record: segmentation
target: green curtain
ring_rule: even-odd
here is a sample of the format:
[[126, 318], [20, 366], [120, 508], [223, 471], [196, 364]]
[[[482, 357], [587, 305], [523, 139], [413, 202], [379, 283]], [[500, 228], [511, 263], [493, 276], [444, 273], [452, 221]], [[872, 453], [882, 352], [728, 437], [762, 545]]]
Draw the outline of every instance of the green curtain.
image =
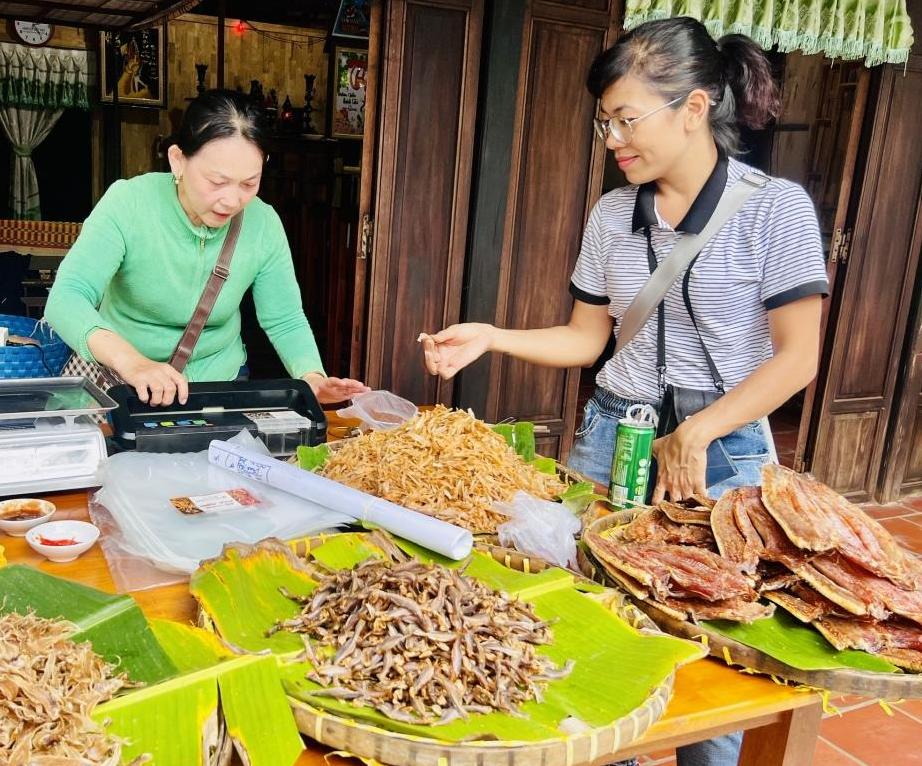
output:
[[13, 217], [23, 219], [41, 219], [38, 181], [31, 155], [33, 150], [47, 137], [65, 108], [90, 109], [87, 96], [88, 74], [87, 51], [65, 49], [33, 48], [0, 42], [0, 127], [13, 148], [12, 164], [10, 176], [9, 202]]
[[833, 59], [863, 59], [867, 66], [888, 63], [900, 64], [907, 61], [914, 36], [904, 0], [627, 0], [624, 27], [629, 30], [646, 21], [681, 16], [690, 16], [702, 21], [714, 38], [727, 34], [738, 33], [750, 36], [762, 47], [767, 49], [777, 45], [782, 52], [798, 50], [808, 54], [821, 53]]
[[87, 110], [91, 107], [88, 98], [88, 52], [81, 50], [42, 48], [36, 49], [25, 46], [0, 42], [0, 106], [6, 106], [50, 109], [77, 108]]

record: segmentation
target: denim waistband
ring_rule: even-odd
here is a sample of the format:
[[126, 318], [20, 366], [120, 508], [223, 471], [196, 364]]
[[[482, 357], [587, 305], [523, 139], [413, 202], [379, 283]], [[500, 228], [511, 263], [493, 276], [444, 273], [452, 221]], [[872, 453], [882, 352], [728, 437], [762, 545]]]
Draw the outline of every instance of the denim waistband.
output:
[[623, 417], [628, 407], [635, 405], [650, 405], [658, 410], [660, 403], [641, 400], [627, 399], [616, 394], [600, 386], [596, 386], [592, 398], [599, 406], [603, 411], [612, 416]]

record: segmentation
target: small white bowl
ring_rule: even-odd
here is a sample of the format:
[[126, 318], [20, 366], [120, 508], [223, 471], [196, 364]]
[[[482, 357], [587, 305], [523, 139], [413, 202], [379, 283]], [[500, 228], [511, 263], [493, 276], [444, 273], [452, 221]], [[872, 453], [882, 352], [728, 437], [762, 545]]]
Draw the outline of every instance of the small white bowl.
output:
[[[18, 537], [24, 537], [28, 530], [40, 524], [48, 522], [56, 509], [54, 504], [45, 500], [29, 498], [18, 498], [0, 501], [0, 530], [11, 536]], [[38, 517], [15, 521], [6, 518], [23, 513], [36, 512], [40, 512]]]
[[[99, 529], [92, 523], [74, 520], [63, 520], [44, 523], [34, 527], [26, 533], [26, 541], [33, 549], [50, 560], [59, 563], [71, 562], [95, 544], [100, 534]], [[72, 545], [48, 545], [41, 542], [43, 538], [47, 540], [54, 540], [71, 539], [77, 541]]]

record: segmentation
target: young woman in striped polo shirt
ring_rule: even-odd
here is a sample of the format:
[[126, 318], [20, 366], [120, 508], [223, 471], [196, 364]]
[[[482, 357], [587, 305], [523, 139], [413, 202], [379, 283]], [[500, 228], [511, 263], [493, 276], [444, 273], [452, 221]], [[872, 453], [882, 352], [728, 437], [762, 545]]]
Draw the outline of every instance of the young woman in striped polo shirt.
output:
[[[653, 446], [659, 469], [653, 500], [668, 496], [677, 501], [703, 491], [716, 498], [728, 487], [759, 484], [760, 466], [770, 458], [769, 438], [759, 421], [815, 378], [818, 361], [822, 296], [828, 291], [821, 239], [813, 204], [801, 186], [774, 177], [753, 195], [710, 240], [684, 277], [678, 278], [664, 299], [665, 375], [660, 378], [658, 313], [600, 370], [594, 395], [586, 407], [569, 460], [570, 467], [602, 483], [608, 483], [617, 423], [635, 401], [660, 405], [664, 384], [700, 393], [702, 408]], [[591, 213], [571, 283], [574, 305], [567, 325], [541, 329], [505, 329], [474, 323], [454, 325], [424, 340], [428, 371], [449, 378], [489, 350], [543, 365], [557, 367], [588, 366], [597, 360], [636, 294], [680, 238], [702, 231], [725, 191], [752, 169], [732, 157], [740, 151], [738, 125], [759, 129], [778, 113], [778, 91], [765, 56], [749, 38], [733, 34], [715, 42], [701, 23], [688, 17], [643, 23], [595, 60], [586, 84], [601, 106], [596, 129], [631, 184], [603, 195]], [[736, 764], [740, 735], [731, 735], [679, 750], [679, 766]]]

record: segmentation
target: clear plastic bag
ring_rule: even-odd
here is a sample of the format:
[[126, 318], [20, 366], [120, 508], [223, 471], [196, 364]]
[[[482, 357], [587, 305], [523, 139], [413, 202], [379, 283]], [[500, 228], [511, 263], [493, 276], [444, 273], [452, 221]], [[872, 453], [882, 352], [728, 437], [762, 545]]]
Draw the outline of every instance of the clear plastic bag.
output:
[[511, 502], [507, 503], [496, 502], [493, 506], [494, 510], [511, 518], [498, 527], [498, 532], [500, 544], [537, 557], [549, 563], [566, 568], [576, 568], [576, 545], [575, 536], [581, 529], [580, 520], [563, 504], [539, 499], [522, 491], [516, 493]]
[[376, 390], [355, 396], [350, 407], [338, 410], [339, 417], [360, 419], [362, 430], [390, 430], [397, 427], [418, 414], [418, 409], [413, 403], [390, 392], [382, 390]]
[[[217, 556], [225, 544], [233, 542], [254, 543], [266, 537], [288, 539], [311, 535], [350, 523], [350, 517], [266, 485], [209, 465], [207, 451], [196, 453], [148, 453], [126, 452], [112, 456], [97, 475], [104, 487], [94, 496], [94, 502], [104, 507], [112, 519], [112, 548], [128, 556], [143, 560], [163, 572], [188, 574], [196, 569], [200, 561]], [[211, 513], [183, 514], [169, 502], [175, 497], [208, 495], [242, 488], [261, 501], [259, 505]], [[264, 445], [245, 431], [229, 441], [268, 455]]]

